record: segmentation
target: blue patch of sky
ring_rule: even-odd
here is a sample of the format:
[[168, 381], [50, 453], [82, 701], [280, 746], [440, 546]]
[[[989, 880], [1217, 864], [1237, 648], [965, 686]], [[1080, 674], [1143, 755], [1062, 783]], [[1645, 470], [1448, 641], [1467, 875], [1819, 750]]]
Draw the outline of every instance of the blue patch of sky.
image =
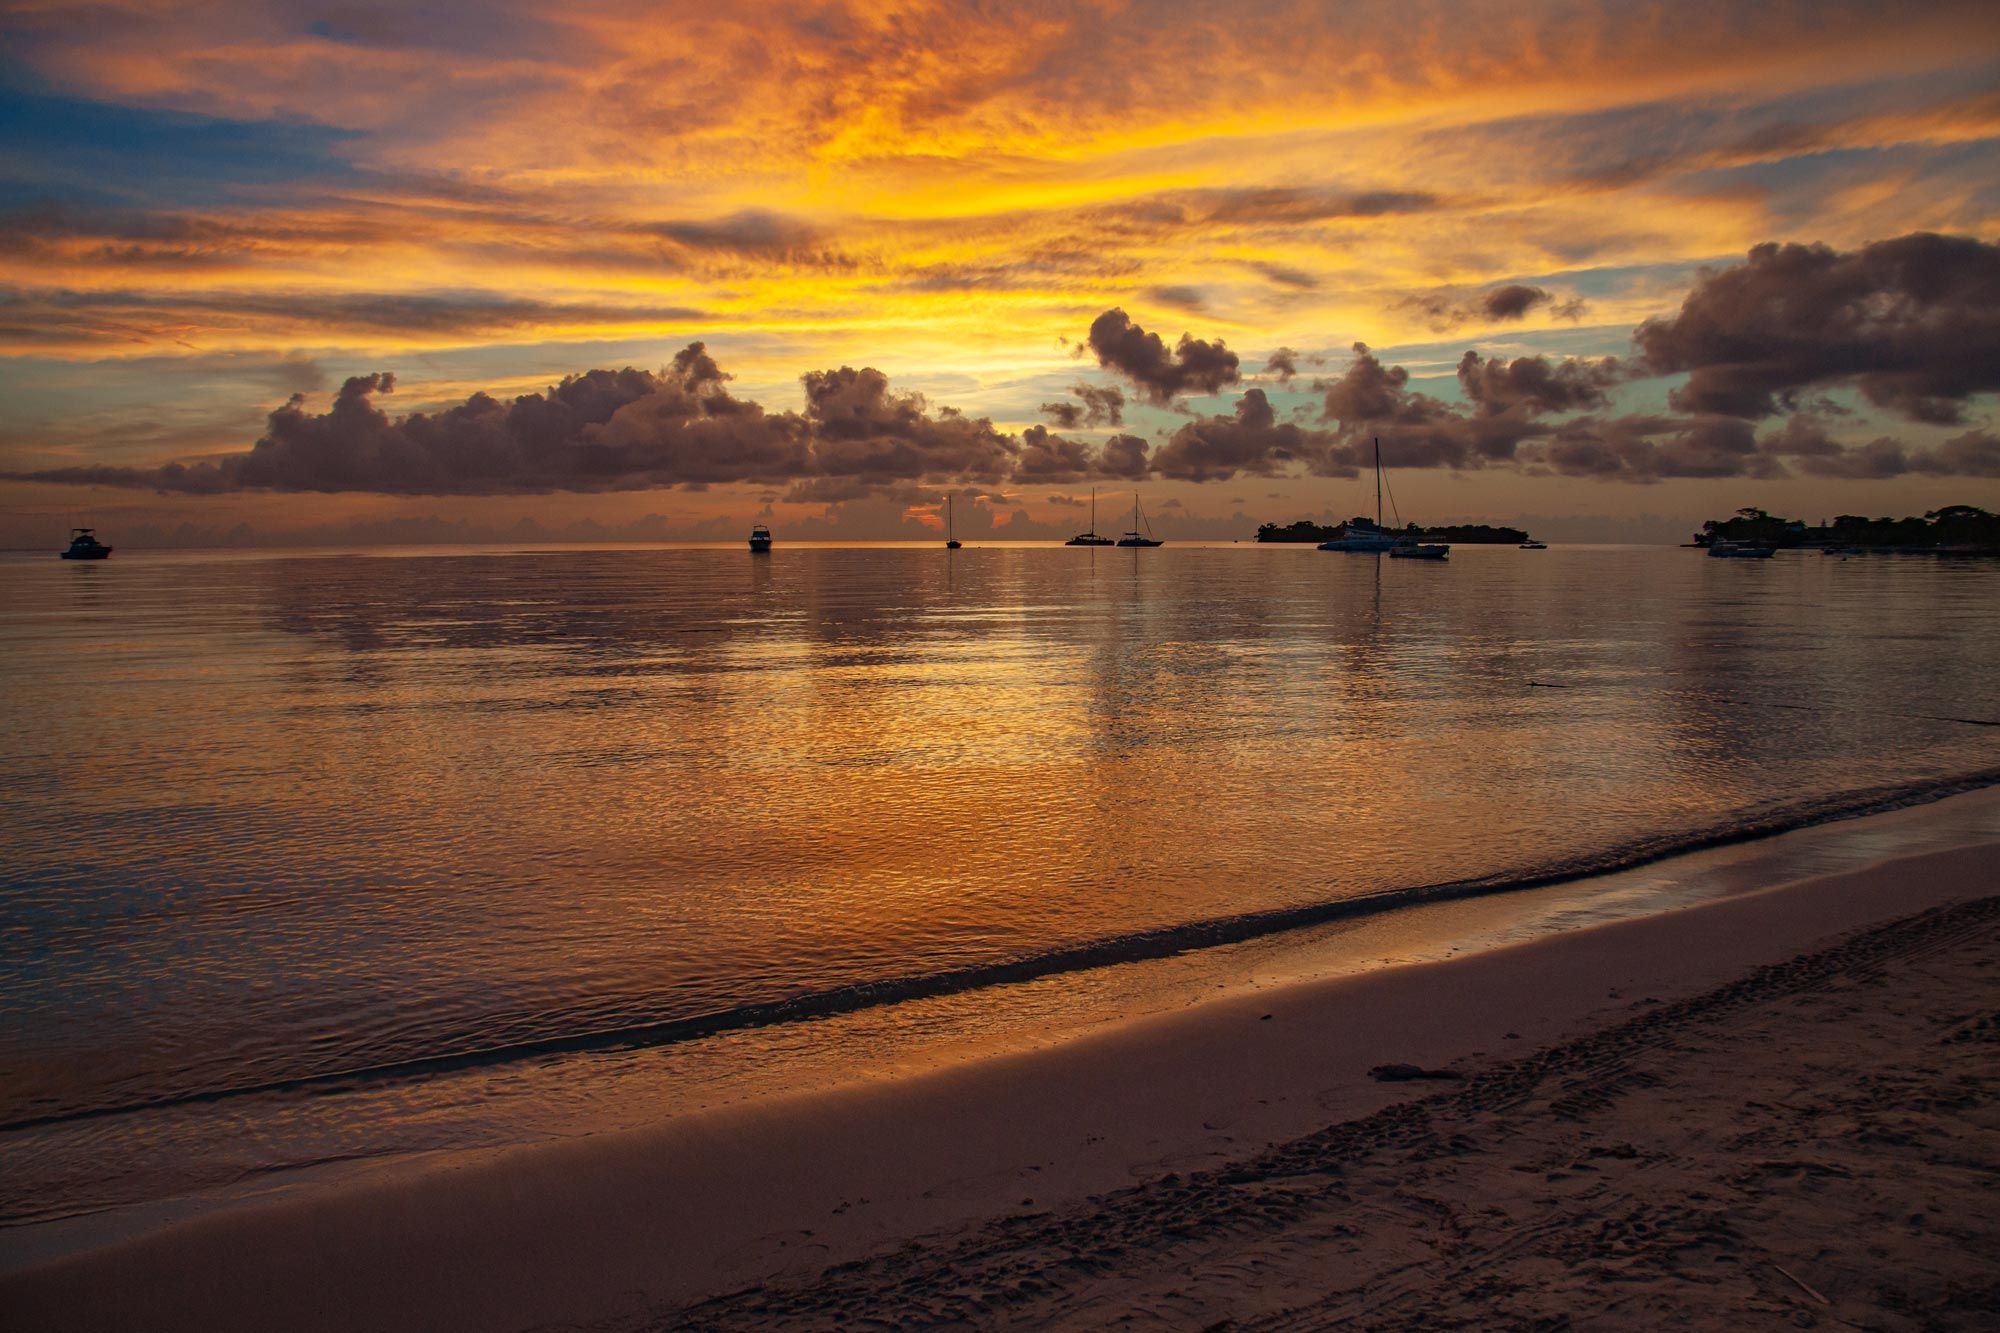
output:
[[13, 87], [0, 87], [0, 185], [10, 206], [49, 202], [88, 206], [180, 206], [225, 203], [233, 190], [305, 179], [327, 180], [356, 174], [343, 152], [359, 136], [354, 132], [297, 122], [231, 120], [42, 94]]

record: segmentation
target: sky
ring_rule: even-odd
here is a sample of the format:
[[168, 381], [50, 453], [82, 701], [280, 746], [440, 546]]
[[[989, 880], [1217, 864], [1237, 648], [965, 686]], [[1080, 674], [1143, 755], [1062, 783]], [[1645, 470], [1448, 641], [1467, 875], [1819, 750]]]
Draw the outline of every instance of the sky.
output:
[[1057, 538], [1124, 514], [1136, 493], [1167, 538], [1249, 538], [1259, 523], [1367, 513], [1377, 438], [1403, 519], [1513, 523], [1555, 540], [1670, 541], [1745, 504], [1810, 519], [2000, 502], [2000, 18], [1989, 4], [1406, 0], [1378, 3], [898, 3], [335, 3], [10, 0], [0, 18], [0, 547], [50, 545], [79, 523], [126, 544], [738, 537], [760, 519], [788, 538], [928, 536], [949, 493], [961, 537]]

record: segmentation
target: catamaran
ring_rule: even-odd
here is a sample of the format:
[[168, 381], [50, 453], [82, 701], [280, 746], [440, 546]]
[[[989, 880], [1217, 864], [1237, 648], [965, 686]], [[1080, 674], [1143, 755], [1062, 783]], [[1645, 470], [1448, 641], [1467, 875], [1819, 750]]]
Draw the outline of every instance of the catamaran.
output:
[[1091, 502], [1091, 525], [1089, 530], [1072, 538], [1064, 543], [1068, 546], [1111, 546], [1115, 544], [1112, 538], [1100, 535], [1095, 532], [1096, 491], [1093, 487]]

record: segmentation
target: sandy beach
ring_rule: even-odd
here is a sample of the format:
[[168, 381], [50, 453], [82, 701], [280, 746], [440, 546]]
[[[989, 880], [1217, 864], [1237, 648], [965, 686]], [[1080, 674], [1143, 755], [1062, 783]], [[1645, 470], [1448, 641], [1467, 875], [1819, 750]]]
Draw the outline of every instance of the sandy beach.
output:
[[[1022, 1054], [670, 1122], [656, 1129], [452, 1160], [213, 1214], [6, 1273], [0, 1295], [10, 1328], [443, 1329], [904, 1326], [1400, 1327], [1980, 1327], [2000, 1305], [2000, 1229], [1987, 1198], [2000, 1160], [1999, 847], [1949, 850], [1471, 956], [1223, 998]], [[1387, 1063], [1454, 1072], [1460, 1078], [1382, 1082], [1369, 1072]]]

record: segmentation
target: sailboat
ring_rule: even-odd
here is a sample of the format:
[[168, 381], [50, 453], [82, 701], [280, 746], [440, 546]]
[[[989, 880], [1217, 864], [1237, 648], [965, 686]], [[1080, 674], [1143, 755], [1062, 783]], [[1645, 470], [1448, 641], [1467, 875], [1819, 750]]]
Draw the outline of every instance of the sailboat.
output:
[[1377, 436], [1374, 442], [1374, 455], [1376, 490], [1376, 519], [1372, 528], [1350, 523], [1344, 526], [1339, 536], [1318, 545], [1318, 550], [1377, 554], [1389, 551], [1396, 545], [1396, 537], [1382, 528], [1382, 497], [1383, 493], [1380, 442]]
[[1137, 490], [1134, 494], [1134, 527], [1118, 540], [1116, 545], [1120, 547], [1157, 547], [1163, 544], [1161, 540], [1151, 539], [1149, 522], [1144, 524], [1147, 535], [1141, 536], [1140, 529], [1143, 519]]
[[946, 548], [953, 550], [960, 549], [962, 545], [955, 537], [952, 513], [952, 498], [948, 493], [947, 497], [947, 537]]
[[1115, 544], [1112, 538], [1100, 535], [1095, 532], [1096, 491], [1093, 487], [1091, 503], [1091, 523], [1090, 530], [1074, 537], [1064, 543], [1068, 546], [1111, 546]]

